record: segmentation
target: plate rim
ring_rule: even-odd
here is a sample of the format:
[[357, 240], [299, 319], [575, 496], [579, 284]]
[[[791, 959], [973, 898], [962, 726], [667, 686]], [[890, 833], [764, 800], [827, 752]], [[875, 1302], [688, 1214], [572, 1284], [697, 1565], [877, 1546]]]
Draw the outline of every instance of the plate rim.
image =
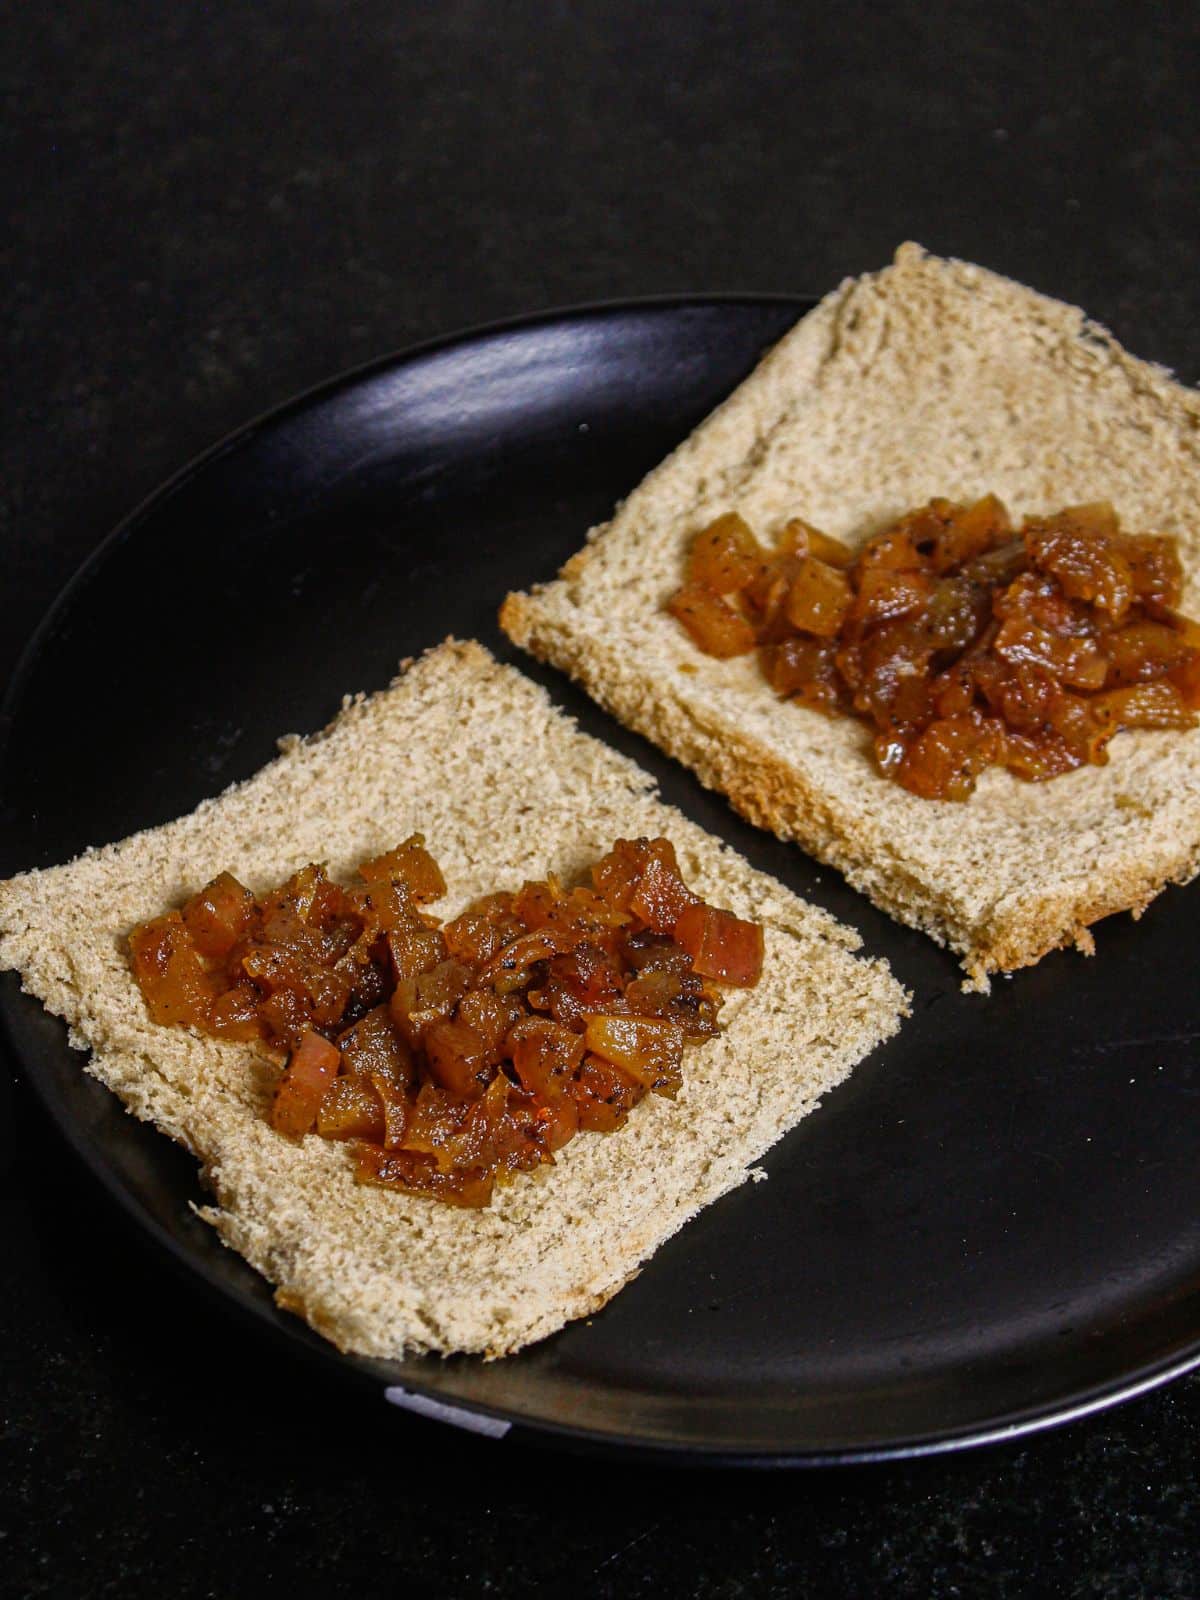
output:
[[[406, 1372], [403, 1389], [460, 1414], [466, 1428], [474, 1416], [505, 1424], [507, 1438], [603, 1457], [707, 1468], [815, 1468], [912, 1460], [1023, 1438], [1091, 1416], [1147, 1393], [1200, 1367], [1200, 1326], [1180, 1350], [1065, 1396], [996, 1418], [880, 1444], [801, 1450], [769, 1446], [746, 1450], [717, 1443], [657, 1439], [562, 1422], [483, 1402], [452, 1399]], [[816, 296], [731, 291], [716, 293], [674, 293], [584, 302], [486, 321], [394, 349], [315, 383], [250, 418], [192, 457], [138, 502], [82, 559], [55, 595], [22, 648], [0, 702], [0, 771], [4, 768], [16, 714], [29, 679], [56, 624], [96, 569], [148, 519], [195, 477], [261, 432], [390, 370], [490, 338], [612, 316], [732, 307], [793, 309], [798, 317], [817, 303]], [[59, 1098], [52, 1080], [43, 1074], [19, 1041], [21, 1007], [41, 1007], [12, 974], [0, 988], [0, 1036], [44, 1113], [106, 1195], [171, 1267], [254, 1327], [262, 1337], [283, 1336], [291, 1350], [338, 1381], [373, 1388], [383, 1403], [387, 1384], [364, 1365], [371, 1359], [349, 1357], [297, 1319], [272, 1320], [241, 1286], [220, 1279], [144, 1207]]]

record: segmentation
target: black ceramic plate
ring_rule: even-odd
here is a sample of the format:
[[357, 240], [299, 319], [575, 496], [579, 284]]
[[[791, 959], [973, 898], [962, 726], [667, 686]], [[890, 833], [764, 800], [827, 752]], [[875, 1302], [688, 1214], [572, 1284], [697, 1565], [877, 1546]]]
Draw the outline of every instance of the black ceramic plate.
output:
[[[401, 1403], [487, 1432], [528, 1431], [595, 1446], [727, 1461], [808, 1462], [914, 1453], [1016, 1434], [1131, 1395], [1200, 1361], [1200, 1179], [1194, 971], [1199, 890], [1170, 890], [1137, 925], [1122, 917], [1101, 927], [1095, 960], [1063, 952], [978, 999], [961, 996], [957, 965], [923, 937], [897, 926], [798, 851], [746, 826], [688, 775], [602, 715], [560, 678], [521, 660], [590, 731], [631, 753], [659, 777], [665, 796], [761, 866], [861, 930], [869, 951], [887, 956], [915, 997], [912, 1021], [766, 1159], [770, 1182], [745, 1186], [689, 1224], [602, 1313], [505, 1362], [422, 1360], [393, 1365], [344, 1357], [273, 1305], [268, 1288], [187, 1209], [199, 1193], [194, 1162], [84, 1075], [61, 1026], [5, 979], [3, 1009], [17, 1053], [58, 1125], [127, 1212], [207, 1285], [275, 1336]], [[385, 685], [398, 660], [450, 634], [479, 636], [511, 660], [494, 620], [504, 591], [550, 575], [596, 521], [738, 381], [804, 306], [784, 300], [724, 300], [602, 308], [451, 339], [341, 380], [242, 432], [176, 479], [111, 537], [73, 582], [37, 635], [6, 701], [0, 873], [52, 862], [185, 811], [270, 758], [277, 734], [319, 728], [346, 692]]]

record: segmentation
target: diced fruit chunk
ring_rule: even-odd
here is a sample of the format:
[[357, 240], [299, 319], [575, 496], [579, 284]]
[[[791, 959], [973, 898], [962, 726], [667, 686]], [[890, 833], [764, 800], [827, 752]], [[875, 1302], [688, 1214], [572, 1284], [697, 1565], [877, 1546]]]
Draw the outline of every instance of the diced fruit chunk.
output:
[[692, 544], [686, 569], [688, 581], [705, 586], [716, 594], [725, 594], [742, 588], [753, 579], [763, 564], [764, 553], [746, 522], [735, 512], [720, 517], [696, 535]]
[[308, 1030], [292, 1055], [277, 1088], [271, 1110], [271, 1124], [277, 1131], [298, 1138], [312, 1129], [322, 1102], [337, 1075], [341, 1057], [337, 1047], [317, 1033]]
[[359, 875], [368, 882], [384, 879], [403, 883], [414, 901], [421, 903], [437, 900], [446, 893], [446, 884], [437, 862], [426, 849], [423, 835], [415, 834], [393, 850], [359, 865]]
[[223, 871], [185, 904], [182, 911], [183, 920], [196, 947], [204, 957], [219, 958], [227, 955], [248, 930], [253, 920], [255, 908], [253, 896], [232, 874]]
[[684, 1038], [682, 1026], [664, 1019], [621, 1015], [596, 1015], [588, 1018], [585, 1031], [585, 1043], [588, 1050], [632, 1075], [649, 1089], [664, 1081], [678, 1081]]
[[683, 625], [699, 648], [706, 653], [722, 659], [726, 659], [749, 653], [756, 644], [755, 633], [749, 622], [737, 612], [719, 595], [697, 583], [688, 583], [678, 590], [667, 603], [667, 608]]
[[159, 1024], [205, 1026], [214, 996], [214, 987], [205, 964], [179, 912], [174, 911], [152, 921], [138, 925], [132, 932], [129, 940], [133, 971], [153, 1021]]
[[380, 1098], [370, 1082], [358, 1077], [342, 1077], [335, 1080], [321, 1100], [317, 1115], [317, 1131], [324, 1138], [333, 1140], [368, 1139], [382, 1144], [386, 1130]]
[[675, 927], [675, 940], [691, 955], [693, 969], [702, 976], [740, 987], [750, 987], [758, 982], [765, 957], [762, 925], [737, 917], [726, 911], [700, 903], [684, 911]]
[[852, 593], [848, 580], [840, 570], [812, 557], [804, 559], [790, 586], [786, 603], [786, 615], [790, 624], [799, 631], [820, 637], [832, 637], [838, 633], [851, 605]]

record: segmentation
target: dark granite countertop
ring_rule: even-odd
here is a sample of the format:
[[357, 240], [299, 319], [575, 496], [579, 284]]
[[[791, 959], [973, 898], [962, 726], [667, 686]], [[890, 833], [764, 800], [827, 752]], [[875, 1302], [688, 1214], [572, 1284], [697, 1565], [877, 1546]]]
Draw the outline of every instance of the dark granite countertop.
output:
[[[2, 28], [5, 329], [0, 682], [62, 582], [116, 520], [188, 458], [246, 419], [334, 372], [430, 335], [551, 305], [673, 291], [824, 290], [844, 274], [882, 264], [903, 237], [982, 262], [1085, 306], [1136, 351], [1199, 378], [1196, 13], [1185, 6], [924, 4], [640, 3], [635, 0], [260, 1], [245, 5], [81, 3], [10, 9]], [[968, 1455], [857, 1471], [739, 1476], [631, 1468], [497, 1448], [326, 1390], [169, 1275], [111, 1214], [4, 1058], [0, 1080], [2, 1431], [0, 1466], [0, 1593], [17, 1595], [526, 1594], [539, 1588], [600, 1595], [1197, 1596], [1200, 1377], [1062, 1430]]]

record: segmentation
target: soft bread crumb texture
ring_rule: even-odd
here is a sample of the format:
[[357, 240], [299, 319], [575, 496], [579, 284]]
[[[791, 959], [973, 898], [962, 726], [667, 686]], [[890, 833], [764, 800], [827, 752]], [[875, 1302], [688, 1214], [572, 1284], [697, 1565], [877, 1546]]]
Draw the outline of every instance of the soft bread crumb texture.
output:
[[639, 486], [552, 583], [506, 599], [500, 621], [514, 641], [572, 674], [602, 705], [694, 770], [744, 815], [833, 865], [883, 909], [960, 953], [971, 987], [986, 989], [989, 973], [1028, 965], [1065, 943], [1090, 951], [1089, 923], [1121, 909], [1139, 912], [1166, 883], [1187, 881], [1200, 865], [1200, 734], [1138, 731], [1117, 736], [1109, 763], [1037, 785], [991, 769], [965, 804], [921, 800], [878, 775], [864, 726], [778, 700], [752, 656], [725, 663], [702, 654], [661, 607], [678, 583], [691, 537], [721, 512], [737, 510], [768, 540], [795, 515], [856, 546], [900, 514], [939, 495], [966, 501], [996, 491], [1018, 518], [1085, 501], [1111, 499], [1127, 529], [1174, 535], [1188, 578], [1183, 609], [1200, 606], [1200, 396], [1126, 351], [1080, 311], [968, 263], [940, 259], [906, 243], [887, 270], [844, 282], [794, 327], [724, 404]]
[[[538, 687], [475, 644], [448, 641], [411, 666], [385, 693], [352, 701], [322, 735], [284, 741], [279, 759], [186, 817], [53, 867], [0, 883], [0, 967], [18, 969], [25, 987], [70, 1024], [72, 1044], [92, 1052], [88, 1067], [139, 1117], [152, 1121], [198, 1156], [217, 1203], [202, 1214], [277, 1288], [277, 1300], [345, 1350], [385, 1358], [426, 1351], [505, 1354], [603, 1305], [693, 1213], [747, 1178], [763, 1153], [899, 1023], [908, 999], [883, 962], [856, 958], [857, 936], [759, 872], [655, 796], [648, 775], [576, 728]], [[125, 939], [133, 924], [179, 902], [225, 866], [258, 892], [314, 859], [339, 876], [415, 831], [424, 832], [448, 880], [443, 916], [482, 893], [554, 872], [570, 877], [623, 836], [667, 834], [691, 883], [710, 900], [766, 924], [766, 969], [758, 988], [729, 996], [722, 1036], [688, 1055], [679, 1101], [650, 1096], [615, 1136], [580, 1135], [551, 1167], [500, 1190], [491, 1209], [473, 1212], [353, 1183], [348, 1148], [312, 1135], [292, 1144], [264, 1120], [275, 1076], [248, 1048], [150, 1022], [128, 966]]]

